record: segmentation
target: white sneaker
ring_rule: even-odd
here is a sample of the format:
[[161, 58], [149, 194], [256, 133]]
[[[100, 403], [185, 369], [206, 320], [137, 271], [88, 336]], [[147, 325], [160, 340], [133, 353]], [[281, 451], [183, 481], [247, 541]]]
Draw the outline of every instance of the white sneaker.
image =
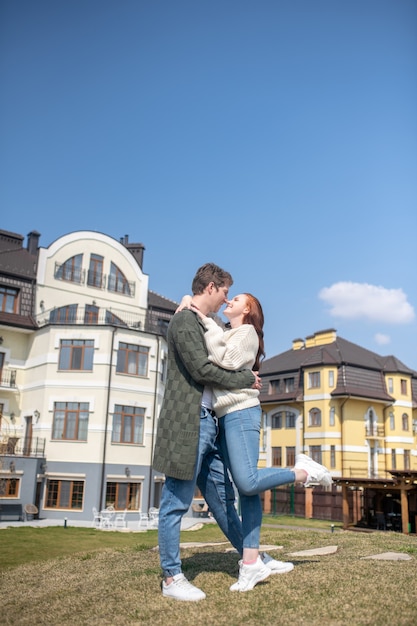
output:
[[332, 478], [329, 472], [325, 466], [319, 464], [309, 457], [303, 454], [298, 454], [296, 458], [294, 469], [301, 469], [307, 472], [307, 478], [304, 484], [306, 487], [313, 483], [317, 484], [318, 483], [326, 487], [332, 485]]
[[294, 569], [294, 564], [291, 562], [284, 562], [276, 560], [271, 557], [264, 552], [259, 554], [263, 562], [263, 564], [271, 570], [271, 574], [281, 574], [288, 573]]
[[256, 584], [264, 580], [272, 573], [270, 568], [265, 565], [259, 555], [256, 563], [248, 565], [244, 564], [242, 560], [239, 563], [239, 577], [237, 582], [230, 586], [230, 590], [235, 591], [244, 592], [253, 589]]
[[172, 598], [182, 601], [198, 601], [206, 598], [206, 594], [188, 581], [182, 572], [173, 577], [173, 581], [167, 585], [164, 580], [162, 583], [162, 596]]

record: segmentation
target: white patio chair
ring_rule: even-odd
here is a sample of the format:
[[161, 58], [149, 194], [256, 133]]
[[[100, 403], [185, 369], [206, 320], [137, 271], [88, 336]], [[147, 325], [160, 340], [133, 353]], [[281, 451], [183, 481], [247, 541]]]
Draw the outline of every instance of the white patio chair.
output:
[[159, 520], [159, 509], [152, 506], [149, 510], [148, 514], [149, 520], [149, 526], [152, 528], [158, 528]]
[[139, 518], [138, 529], [146, 529], [146, 531], [149, 527], [149, 519], [148, 514], [140, 512], [139, 513]]
[[92, 508], [93, 514], [92, 527], [99, 528], [101, 527], [101, 522], [102, 520], [101, 515], [95, 506]]
[[120, 528], [127, 528], [127, 524], [126, 519], [127, 510], [126, 508], [123, 512], [119, 513], [116, 514], [114, 521], [114, 527], [115, 529]]

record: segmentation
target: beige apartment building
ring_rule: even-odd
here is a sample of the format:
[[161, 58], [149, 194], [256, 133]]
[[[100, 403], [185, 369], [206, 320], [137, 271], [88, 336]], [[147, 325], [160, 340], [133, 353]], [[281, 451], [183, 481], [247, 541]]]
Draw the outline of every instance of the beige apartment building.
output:
[[163, 477], [152, 471], [151, 465], [154, 433], [164, 391], [166, 362], [166, 328], [177, 305], [148, 289], [149, 278], [142, 270], [143, 244], [130, 244], [127, 235], [118, 241], [100, 232], [80, 231], [64, 235], [45, 248], [38, 247], [39, 233], [31, 233], [24, 249], [22, 236], [0, 230], [0, 287], [1, 291], [0, 336], [1, 379], [0, 388], [0, 442], [1, 466], [0, 520], [10, 511], [19, 511], [4, 505], [34, 503], [43, 518], [92, 519], [92, 508], [101, 509], [109, 505], [136, 516], [158, 502]]

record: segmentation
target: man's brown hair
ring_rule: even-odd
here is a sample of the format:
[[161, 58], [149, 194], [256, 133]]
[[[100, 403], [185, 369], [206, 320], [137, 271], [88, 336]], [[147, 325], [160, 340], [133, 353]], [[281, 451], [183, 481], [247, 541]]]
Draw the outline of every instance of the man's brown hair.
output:
[[192, 291], [193, 295], [198, 295], [202, 294], [205, 288], [212, 282], [213, 282], [217, 289], [224, 286], [230, 287], [233, 283], [233, 280], [231, 274], [213, 263], [207, 263], [198, 269], [192, 283]]

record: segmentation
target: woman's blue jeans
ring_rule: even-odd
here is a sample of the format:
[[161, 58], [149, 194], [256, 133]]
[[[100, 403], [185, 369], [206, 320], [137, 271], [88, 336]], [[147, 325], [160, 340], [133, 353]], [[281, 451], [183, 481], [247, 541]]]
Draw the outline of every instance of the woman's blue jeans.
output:
[[235, 506], [235, 493], [219, 451], [217, 435], [218, 431], [217, 419], [212, 416], [208, 411], [202, 408], [201, 413], [199, 446], [194, 475], [192, 480], [181, 480], [167, 476], [162, 490], [159, 515], [158, 537], [159, 545], [160, 561], [164, 577], [171, 577], [181, 572], [180, 547], [180, 539], [181, 519], [191, 506], [197, 484], [203, 495], [210, 510], [224, 534], [241, 555], [243, 547], [242, 525]]
[[295, 479], [295, 472], [286, 468], [258, 468], [261, 418], [261, 412], [260, 406], [232, 412], [219, 419], [219, 438], [221, 450], [240, 496], [243, 533], [243, 548], [259, 548], [260, 532], [262, 521], [262, 507], [259, 493], [281, 485], [294, 483]]

